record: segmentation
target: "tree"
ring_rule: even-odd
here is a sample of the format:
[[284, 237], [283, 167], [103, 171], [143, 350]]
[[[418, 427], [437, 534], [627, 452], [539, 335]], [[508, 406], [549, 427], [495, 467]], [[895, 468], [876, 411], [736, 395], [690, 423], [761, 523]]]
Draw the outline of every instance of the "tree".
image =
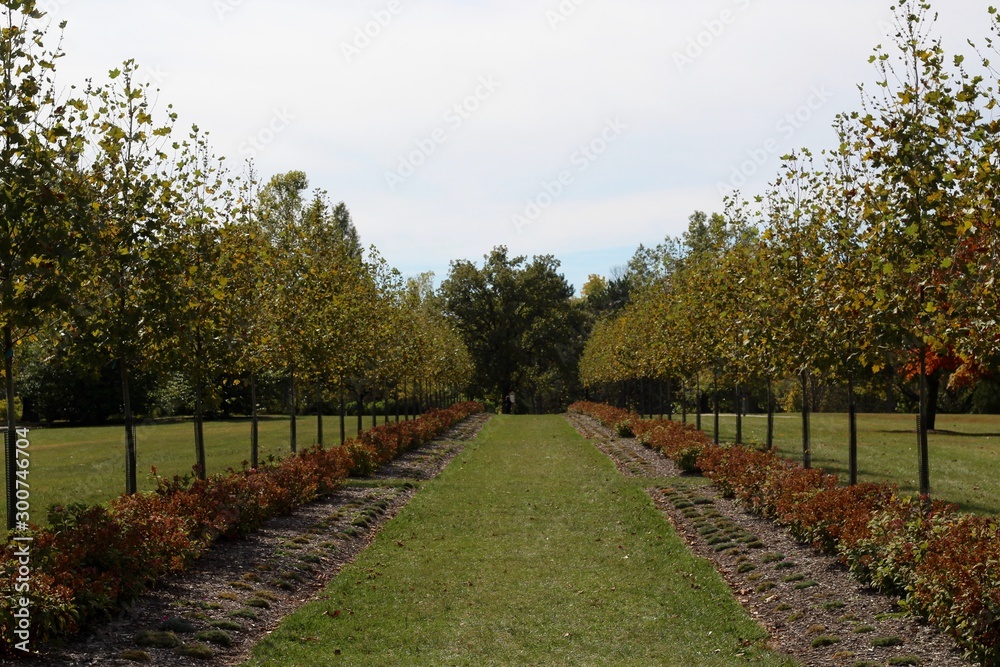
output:
[[470, 261], [453, 261], [447, 281], [442, 284], [440, 292], [445, 304], [445, 312], [462, 336], [474, 363], [473, 388], [498, 401], [512, 391], [530, 388], [528, 384], [542, 372], [560, 366], [559, 335], [570, 318], [573, 289], [558, 272], [559, 263], [550, 256], [535, 257], [529, 264], [524, 257], [509, 258], [507, 247], [500, 246], [487, 255], [482, 270]]
[[211, 154], [206, 135], [195, 126], [181, 148], [181, 154], [174, 180], [177, 201], [173, 219], [165, 232], [164, 240], [149, 257], [150, 263], [172, 279], [165, 283], [169, 291], [157, 299], [165, 306], [160, 314], [162, 337], [171, 340], [171, 366], [181, 369], [189, 379], [194, 398], [194, 437], [197, 474], [202, 480], [207, 478], [206, 452], [204, 434], [205, 405], [217, 384], [227, 360], [228, 347], [224, 334], [222, 312], [225, 300], [225, 289], [229, 280], [222, 267], [220, 234], [232, 208], [232, 195], [222, 161]]
[[968, 228], [965, 223], [968, 200], [963, 190], [973, 177], [967, 138], [975, 132], [977, 97], [975, 90], [963, 85], [956, 91], [940, 40], [930, 36], [934, 21], [928, 2], [902, 0], [897, 7], [896, 59], [880, 48], [871, 59], [877, 64], [883, 95], [878, 99], [866, 99], [867, 113], [861, 118], [868, 150], [863, 157], [876, 176], [866, 194], [867, 247], [878, 259], [873, 271], [876, 293], [875, 309], [884, 323], [884, 345], [899, 350], [917, 350], [919, 357], [919, 411], [920, 493], [930, 493], [928, 439], [932, 411], [928, 405], [927, 360], [930, 353], [948, 347], [955, 322], [952, 289], [961, 282], [962, 267], [956, 263], [956, 251]]
[[7, 399], [6, 432], [7, 528], [15, 527], [16, 424], [15, 401], [15, 345], [68, 307], [80, 274], [80, 258], [91, 239], [87, 187], [78, 169], [84, 140], [75, 125], [81, 103], [73, 99], [62, 104], [55, 98], [54, 63], [62, 53], [45, 48], [45, 30], [41, 26], [43, 15], [33, 0], [4, 1], [3, 29], [0, 38], [0, 68], [3, 72], [0, 93], [0, 115], [5, 131], [0, 134], [0, 324], [3, 334], [5, 393]]
[[304, 345], [307, 339], [309, 310], [301, 307], [300, 299], [308, 278], [307, 258], [304, 251], [307, 243], [302, 222], [305, 205], [303, 193], [308, 187], [308, 180], [304, 172], [293, 171], [274, 176], [261, 191], [259, 199], [259, 221], [270, 245], [271, 260], [266, 283], [270, 288], [267, 298], [270, 350], [269, 359], [280, 367], [289, 379], [288, 400], [290, 411], [289, 442], [291, 452], [297, 452], [298, 381], [304, 357]]
[[250, 164], [247, 174], [240, 180], [237, 191], [238, 198], [235, 214], [226, 220], [220, 231], [220, 262], [224, 276], [229, 276], [225, 286], [220, 325], [232, 347], [229, 357], [232, 364], [231, 369], [238, 378], [244, 378], [248, 384], [251, 416], [250, 451], [249, 464], [256, 469], [259, 464], [259, 411], [258, 384], [259, 374], [265, 366], [269, 330], [263, 290], [272, 259], [270, 249], [257, 215], [257, 195], [258, 185], [255, 171]]
[[121, 384], [126, 437], [126, 493], [136, 493], [136, 436], [130, 389], [130, 373], [155, 350], [156, 338], [147, 314], [161, 311], [162, 304], [150, 303], [146, 296], [165, 292], [155, 285], [167, 280], [148, 260], [153, 249], [160, 243], [172, 203], [172, 194], [169, 186], [168, 159], [162, 147], [171, 132], [175, 116], [171, 111], [165, 124], [156, 124], [148, 96], [148, 86], [135, 82], [136, 68], [134, 61], [126, 61], [123, 66], [110, 72], [108, 85], [101, 87], [87, 86], [90, 112], [85, 115], [99, 151], [89, 168], [96, 192], [95, 211], [98, 218], [99, 230], [86, 287], [87, 309], [80, 314], [87, 320], [86, 326], [100, 335], [106, 351], [117, 367]]

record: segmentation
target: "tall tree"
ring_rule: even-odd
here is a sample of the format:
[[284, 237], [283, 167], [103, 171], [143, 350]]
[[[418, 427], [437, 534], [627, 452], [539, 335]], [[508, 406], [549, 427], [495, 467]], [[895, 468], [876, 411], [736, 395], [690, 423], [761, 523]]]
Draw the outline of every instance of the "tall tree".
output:
[[919, 424], [920, 492], [930, 493], [928, 437], [932, 413], [929, 403], [927, 360], [930, 353], [947, 348], [954, 321], [950, 299], [952, 286], [960, 282], [961, 266], [955, 263], [956, 248], [962, 238], [967, 200], [961, 191], [971, 178], [967, 136], [974, 131], [975, 114], [965, 113], [979, 103], [964, 87], [955, 88], [954, 71], [949, 69], [940, 39], [932, 36], [935, 19], [929, 3], [916, 0], [901, 0], [896, 7], [896, 55], [878, 48], [871, 60], [878, 66], [882, 96], [866, 99], [866, 113], [861, 120], [868, 149], [863, 157], [877, 176], [866, 195], [867, 248], [879, 259], [874, 272], [877, 295], [875, 309], [885, 323], [886, 344], [896, 349], [916, 350], [919, 360]]
[[474, 363], [473, 385], [475, 390], [500, 402], [511, 392], [526, 389], [534, 373], [558, 366], [560, 362], [559, 335], [571, 316], [572, 287], [558, 271], [559, 263], [550, 256], [536, 257], [529, 263], [525, 257], [509, 257], [507, 247], [500, 246], [487, 255], [482, 269], [468, 261], [453, 261], [448, 279], [442, 285], [440, 291], [445, 304], [445, 311], [462, 336]]
[[224, 276], [228, 276], [222, 312], [222, 326], [232, 347], [230, 356], [233, 372], [241, 379], [233, 381], [239, 383], [245, 380], [248, 386], [251, 417], [249, 464], [255, 469], [259, 464], [259, 409], [258, 382], [262, 369], [266, 366], [269, 336], [268, 313], [264, 291], [272, 257], [270, 248], [258, 218], [258, 183], [255, 171], [251, 163], [237, 186], [237, 200], [234, 215], [227, 219], [221, 230], [221, 263]]
[[164, 293], [153, 286], [169, 278], [157, 272], [148, 260], [152, 251], [161, 241], [172, 201], [168, 172], [170, 163], [163, 148], [176, 117], [170, 110], [166, 122], [156, 123], [148, 93], [149, 86], [136, 81], [137, 67], [133, 61], [126, 61], [123, 66], [110, 72], [108, 84], [98, 87], [88, 86], [90, 112], [87, 117], [98, 151], [91, 164], [91, 174], [96, 190], [95, 206], [99, 224], [97, 251], [91, 268], [87, 296], [90, 307], [85, 314], [91, 329], [100, 333], [105, 346], [119, 373], [126, 435], [126, 494], [137, 491], [137, 462], [135, 426], [130, 389], [131, 373], [148, 356], [156, 341], [148, 314], [159, 310], [162, 304], [148, 303], [147, 295]]
[[0, 34], [0, 116], [4, 129], [0, 136], [0, 324], [2, 328], [6, 406], [6, 440], [7, 528], [15, 527], [16, 420], [15, 403], [15, 348], [19, 341], [66, 308], [80, 274], [81, 256], [91, 241], [86, 184], [78, 170], [83, 144], [74, 116], [83, 107], [79, 101], [58, 102], [55, 92], [54, 69], [61, 52], [47, 49], [43, 15], [33, 0], [3, 1], [3, 28]]
[[194, 437], [197, 473], [201, 479], [207, 479], [207, 471], [204, 423], [206, 404], [216, 389], [228, 352], [222, 315], [229, 278], [221, 263], [221, 230], [230, 217], [233, 194], [222, 162], [211, 153], [206, 136], [196, 125], [182, 144], [178, 167], [173, 181], [177, 199], [174, 216], [166, 231], [164, 241], [151, 255], [150, 261], [173, 279], [165, 283], [169, 290], [159, 301], [165, 304], [164, 313], [169, 319], [161, 323], [164, 337], [171, 340], [172, 366], [181, 369], [188, 378], [194, 398]]

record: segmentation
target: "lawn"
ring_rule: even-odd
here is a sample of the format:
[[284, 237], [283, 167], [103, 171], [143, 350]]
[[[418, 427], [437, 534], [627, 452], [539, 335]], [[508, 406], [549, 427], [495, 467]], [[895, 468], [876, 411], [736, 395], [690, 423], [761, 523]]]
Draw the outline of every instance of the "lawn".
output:
[[750, 619], [709, 563], [693, 557], [652, 503], [639, 481], [623, 479], [610, 461], [558, 416], [494, 418], [475, 442], [437, 479], [426, 486], [352, 566], [348, 565], [321, 596], [290, 617], [255, 649], [247, 667], [355, 665], [362, 666], [517, 665], [794, 665], [760, 646], [767, 633]]
[[[108, 427], [62, 428], [35, 428], [30, 433], [30, 474], [32, 522], [44, 524], [46, 510], [50, 505], [77, 502], [92, 504], [105, 502], [123, 493], [125, 488], [125, 439], [123, 426]], [[149, 471], [154, 465], [162, 476], [189, 474], [196, 463], [192, 422], [154, 423], [148, 422], [137, 427], [137, 448], [139, 487], [146, 492], [154, 487]], [[250, 458], [250, 420], [230, 420], [205, 423], [207, 469], [210, 474], [241, 466], [242, 462]], [[289, 452], [289, 419], [280, 417], [262, 419], [260, 427], [260, 456], [263, 461], [269, 456], [283, 457]], [[313, 416], [298, 419], [298, 441], [300, 449], [316, 442], [317, 420]], [[339, 417], [327, 417], [324, 421], [325, 442], [339, 443]], [[346, 424], [348, 438], [356, 434], [356, 417], [349, 417]], [[371, 426], [371, 416], [364, 421], [366, 428]], [[5, 496], [0, 505], [6, 512]]]
[[[988, 514], [1000, 514], [1000, 416], [984, 415], [939, 415], [936, 431], [929, 436], [932, 495], [956, 503], [966, 510]], [[859, 469], [861, 481], [888, 481], [898, 484], [903, 491], [915, 494], [918, 490], [918, 462], [915, 428], [915, 416], [895, 414], [859, 414]], [[811, 421], [814, 466], [822, 467], [847, 479], [848, 443], [848, 419], [846, 414], [812, 414]], [[776, 416], [775, 443], [782, 455], [798, 460], [802, 459], [801, 416], [797, 414], [780, 414]], [[750, 415], [744, 419], [744, 442], [766, 442], [766, 415]], [[723, 415], [720, 425], [720, 437], [725, 443], [735, 440], [735, 415]], [[710, 436], [713, 431], [713, 417], [703, 414], [703, 427]]]

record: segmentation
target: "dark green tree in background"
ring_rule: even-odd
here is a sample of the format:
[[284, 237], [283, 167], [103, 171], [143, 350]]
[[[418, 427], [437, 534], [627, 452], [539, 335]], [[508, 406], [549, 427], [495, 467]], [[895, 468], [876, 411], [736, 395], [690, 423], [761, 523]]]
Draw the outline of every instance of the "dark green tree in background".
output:
[[[482, 268], [467, 260], [453, 262], [449, 276], [440, 289], [447, 317], [452, 320], [460, 333], [473, 359], [473, 392], [500, 402], [512, 391], [519, 397], [518, 407], [524, 406], [526, 396], [532, 396], [533, 409], [540, 410], [549, 404], [555, 410], [566, 406], [552, 404], [565, 401], [578, 386], [577, 363], [583, 347], [586, 317], [582, 305], [573, 301], [574, 288], [557, 272], [561, 264], [551, 256], [538, 256], [529, 262], [525, 257], [510, 257], [506, 247], [496, 247], [486, 258]], [[552, 393], [544, 397], [537, 395], [542, 386]]]

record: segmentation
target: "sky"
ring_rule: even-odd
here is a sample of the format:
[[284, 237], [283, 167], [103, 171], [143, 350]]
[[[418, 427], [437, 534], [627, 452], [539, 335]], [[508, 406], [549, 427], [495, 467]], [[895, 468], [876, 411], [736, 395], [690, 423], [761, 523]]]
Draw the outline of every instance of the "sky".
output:
[[[653, 245], [683, 232], [693, 211], [720, 211], [724, 194], [737, 185], [746, 197], [762, 192], [778, 173], [781, 155], [804, 146], [819, 151], [837, 143], [831, 125], [837, 113], [860, 109], [859, 84], [876, 80], [869, 56], [891, 34], [891, 1], [742, 0], [292, 0], [38, 0], [54, 21], [67, 21], [58, 76], [63, 86], [101, 81], [126, 59], [134, 59], [158, 93], [158, 111], [174, 106], [181, 131], [193, 123], [210, 133], [212, 146], [238, 172], [250, 158], [263, 178], [293, 170], [306, 171], [312, 185], [349, 206], [362, 238], [408, 277], [430, 270], [442, 281], [453, 259], [479, 261], [496, 246], [506, 245], [513, 255], [555, 255], [568, 281], [580, 289], [590, 274], [606, 275], [627, 262], [640, 244]], [[982, 42], [989, 32], [988, 0], [937, 0], [938, 31], [948, 53], [971, 52], [966, 40]]]

